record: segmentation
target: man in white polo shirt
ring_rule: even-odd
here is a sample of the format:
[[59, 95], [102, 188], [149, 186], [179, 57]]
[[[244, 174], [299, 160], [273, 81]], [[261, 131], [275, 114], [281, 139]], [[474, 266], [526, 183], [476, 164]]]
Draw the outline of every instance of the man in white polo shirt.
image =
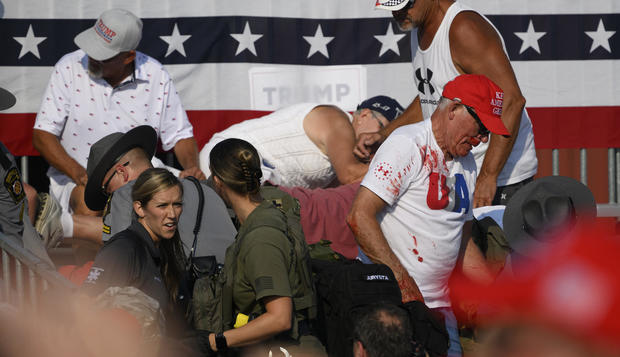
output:
[[84, 188], [88, 178], [85, 168], [88, 157], [90, 146], [106, 135], [116, 132], [125, 132], [140, 125], [151, 125], [156, 131], [165, 151], [173, 149], [184, 170], [179, 176], [183, 177], [191, 175], [203, 180], [204, 176], [198, 167], [198, 151], [192, 128], [170, 76], [158, 61], [136, 50], [142, 35], [142, 21], [127, 10], [113, 9], [103, 12], [93, 26], [77, 35], [74, 41], [80, 49], [61, 58], [54, 68], [35, 123], [33, 133], [33, 145], [50, 164], [50, 194], [59, 201], [64, 210], [63, 229], [66, 236], [71, 236], [72, 230], [70, 212], [94, 215], [84, 204]]
[[461, 354], [456, 321], [450, 308], [447, 281], [456, 266], [474, 279], [487, 282], [492, 280], [480, 251], [471, 239], [473, 192], [476, 180], [476, 167], [471, 148], [487, 141], [490, 132], [500, 135], [510, 135], [500, 118], [502, 90], [484, 75], [461, 75], [446, 84], [437, 108], [429, 120], [400, 127], [389, 136], [376, 153], [362, 182], [347, 220], [363, 252], [373, 261], [388, 265], [392, 270], [400, 286], [404, 302], [415, 300], [423, 301], [428, 307], [444, 314], [451, 343], [449, 356]]

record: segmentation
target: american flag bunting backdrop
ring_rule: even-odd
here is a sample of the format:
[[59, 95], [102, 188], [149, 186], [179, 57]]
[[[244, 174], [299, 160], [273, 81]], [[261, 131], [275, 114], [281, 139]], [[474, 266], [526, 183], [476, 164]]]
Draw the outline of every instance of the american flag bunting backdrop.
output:
[[[375, 11], [371, 0], [306, 1], [288, 0], [225, 1], [193, 0], [176, 2], [159, 0], [129, 2], [117, 0], [94, 2], [67, 0], [11, 0], [0, 2], [0, 84], [18, 97], [17, 105], [0, 115], [0, 138], [15, 155], [36, 155], [31, 145], [32, 125], [53, 66], [61, 56], [76, 49], [73, 39], [76, 34], [91, 26], [100, 12], [113, 7], [125, 7], [143, 19], [145, 28], [139, 50], [159, 60], [171, 74], [192, 123], [200, 147], [212, 134], [234, 123], [297, 101], [316, 101], [336, 104], [350, 111], [364, 97], [380, 94], [396, 97], [405, 107], [416, 95], [411, 64], [410, 33], [399, 31], [388, 11]], [[620, 3], [616, 0], [462, 0], [487, 16], [502, 34], [532, 119], [538, 148], [565, 147], [620, 147]]]

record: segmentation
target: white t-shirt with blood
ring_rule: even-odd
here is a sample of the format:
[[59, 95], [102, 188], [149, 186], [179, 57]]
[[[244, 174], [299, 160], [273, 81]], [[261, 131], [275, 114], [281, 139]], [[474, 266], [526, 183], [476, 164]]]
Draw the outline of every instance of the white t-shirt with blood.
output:
[[395, 130], [380, 147], [372, 161], [368, 171], [361, 184], [373, 192], [386, 202], [387, 206], [377, 217], [382, 231], [390, 247], [418, 285], [427, 305], [431, 308], [450, 306], [447, 283], [456, 262], [460, 246], [463, 224], [472, 218], [472, 201], [476, 175], [476, 164], [471, 154], [447, 162], [433, 135], [430, 119], [418, 123], [401, 127]]

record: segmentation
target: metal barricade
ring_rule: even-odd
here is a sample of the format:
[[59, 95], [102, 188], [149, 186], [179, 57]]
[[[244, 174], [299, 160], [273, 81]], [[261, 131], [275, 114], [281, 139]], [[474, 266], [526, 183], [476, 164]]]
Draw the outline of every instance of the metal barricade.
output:
[[[608, 177], [608, 204], [620, 204], [620, 149], [616, 148], [608, 148], [607, 159]], [[580, 181], [586, 185], [588, 184], [587, 169], [588, 165], [587, 158], [587, 149], [582, 147], [579, 151], [580, 161]], [[559, 149], [552, 149], [552, 175], [556, 176], [560, 174], [560, 160]]]
[[29, 251], [9, 239], [4, 235], [0, 233], [0, 258], [1, 262], [0, 271], [0, 302], [7, 303], [16, 307], [21, 308], [27, 305], [37, 310], [42, 295], [49, 291], [58, 289], [64, 292], [69, 292], [77, 288], [76, 286], [43, 261]]

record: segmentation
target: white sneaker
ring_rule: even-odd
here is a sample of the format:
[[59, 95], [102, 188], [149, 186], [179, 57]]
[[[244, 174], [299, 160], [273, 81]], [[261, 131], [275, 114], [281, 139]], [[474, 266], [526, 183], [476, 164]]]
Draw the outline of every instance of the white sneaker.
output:
[[58, 246], [64, 237], [61, 221], [61, 217], [62, 209], [60, 205], [52, 196], [47, 193], [38, 193], [39, 205], [37, 216], [35, 222], [35, 229], [41, 236], [47, 248], [54, 248]]

